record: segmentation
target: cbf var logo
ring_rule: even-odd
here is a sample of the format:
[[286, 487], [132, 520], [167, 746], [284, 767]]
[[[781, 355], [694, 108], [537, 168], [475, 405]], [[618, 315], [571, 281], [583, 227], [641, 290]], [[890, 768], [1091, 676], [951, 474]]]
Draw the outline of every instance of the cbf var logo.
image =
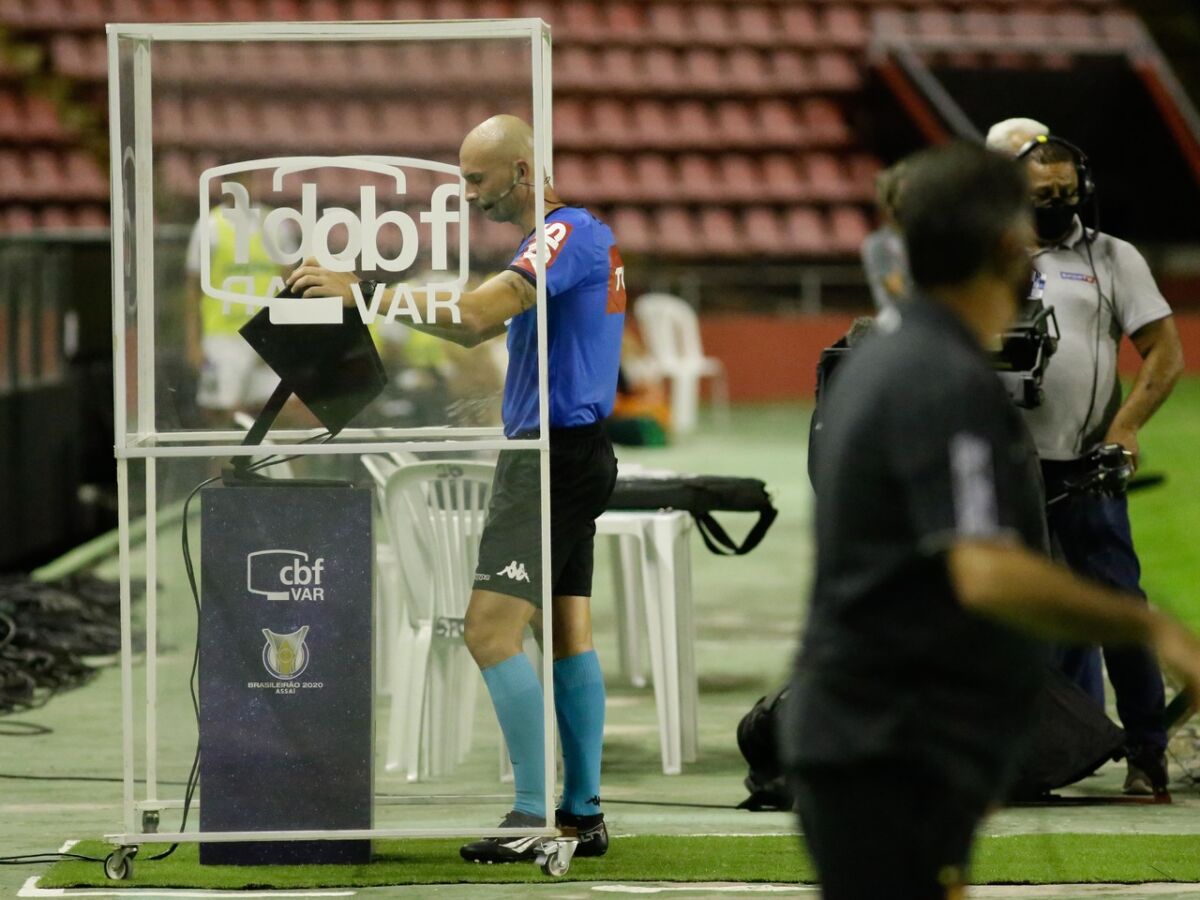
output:
[[285, 549], [273, 549], [253, 552], [247, 555], [247, 589], [250, 593], [259, 595], [270, 601], [323, 601], [325, 597], [322, 581], [324, 573], [325, 559], [320, 557], [310, 561], [309, 554], [300, 551]]
[[299, 677], [307, 667], [310, 657], [305, 638], [309, 630], [309, 626], [303, 626], [296, 631], [288, 634], [278, 634], [263, 628], [262, 633], [266, 639], [262, 654], [263, 663], [268, 673], [280, 680], [292, 680]]
[[[257, 243], [282, 270], [290, 270], [311, 256], [324, 268], [338, 272], [365, 271], [382, 273], [374, 296], [364, 297], [356, 285], [353, 289], [358, 312], [365, 322], [404, 316], [419, 324], [431, 320], [439, 306], [448, 308], [458, 323], [458, 295], [468, 275], [468, 206], [460, 170], [454, 165], [405, 157], [359, 156], [351, 157], [293, 157], [262, 159], [222, 165], [204, 171], [199, 179], [200, 222], [208, 222], [212, 197], [218, 196], [233, 230], [233, 247], [214, 247], [209, 228], [199, 228], [202, 289], [209, 297], [255, 309], [268, 305], [273, 324], [329, 324], [342, 322], [343, 308], [338, 298], [274, 298], [285, 286], [281, 275], [272, 278], [264, 296], [257, 293], [253, 277], [233, 274], [213, 284], [213, 262], [218, 253], [240, 265], [250, 264], [252, 243]], [[317, 189], [319, 179], [340, 185], [339, 194], [346, 194], [346, 181], [358, 182], [355, 208], [332, 205]], [[415, 169], [433, 184], [427, 202], [409, 194], [409, 180]], [[270, 175], [270, 195], [253, 198], [243, 181], [253, 174]], [[421, 285], [410, 287], [403, 276], [421, 259]], [[382, 309], [383, 283], [396, 288], [388, 308]], [[451, 226], [457, 226], [457, 247], [451, 247]]]

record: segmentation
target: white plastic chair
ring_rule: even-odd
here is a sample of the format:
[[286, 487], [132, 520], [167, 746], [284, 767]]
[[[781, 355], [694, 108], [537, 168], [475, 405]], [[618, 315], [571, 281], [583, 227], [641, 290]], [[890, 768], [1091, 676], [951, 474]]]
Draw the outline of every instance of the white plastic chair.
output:
[[462, 640], [462, 624], [471, 590], [494, 473], [494, 464], [471, 461], [417, 462], [397, 468], [387, 477], [383, 507], [390, 539], [409, 601], [407, 623], [411, 641], [399, 639], [391, 645], [396, 655], [391, 673], [392, 709], [385, 768], [395, 771], [404, 760], [409, 781], [446, 774], [465, 756], [470, 747], [478, 681], [477, 668]]
[[[681, 774], [683, 763], [696, 761], [698, 753], [698, 691], [694, 647], [690, 561], [691, 515], [682, 511], [662, 510], [655, 512], [607, 511], [597, 519], [597, 536], [611, 538], [619, 655], [622, 672], [637, 686], [646, 684], [642, 664], [642, 637], [650, 660], [660, 740], [663, 774]], [[638, 623], [644, 616], [645, 635], [638, 634]]]
[[729, 404], [727, 380], [724, 365], [718, 358], [705, 356], [701, 344], [698, 318], [692, 307], [681, 298], [665, 293], [648, 293], [638, 297], [633, 308], [641, 334], [662, 375], [671, 381], [671, 414], [675, 433], [684, 434], [694, 431], [697, 424], [700, 383], [705, 378], [713, 378], [713, 398], [722, 422], [728, 421]]
[[360, 459], [375, 484], [377, 504], [380, 511], [380, 533], [376, 539], [375, 643], [376, 657], [376, 681], [380, 695], [390, 695], [393, 681], [393, 667], [397, 659], [408, 658], [412, 631], [408, 618], [409, 602], [407, 585], [400, 577], [399, 563], [388, 531], [388, 517], [382, 514], [385, 488], [388, 477], [399, 467], [420, 461], [414, 454], [403, 452], [364, 454]]

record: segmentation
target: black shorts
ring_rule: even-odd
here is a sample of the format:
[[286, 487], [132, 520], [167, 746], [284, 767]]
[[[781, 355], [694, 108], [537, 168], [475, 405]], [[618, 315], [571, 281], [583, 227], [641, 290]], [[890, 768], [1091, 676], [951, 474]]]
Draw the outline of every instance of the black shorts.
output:
[[[604, 510], [615, 485], [617, 468], [612, 444], [600, 423], [568, 429], [550, 430], [550, 479], [552, 596], [591, 596], [595, 520]], [[539, 453], [535, 450], [501, 451], [496, 470], [488, 514], [480, 544], [474, 587], [517, 597], [538, 607], [542, 606]]]

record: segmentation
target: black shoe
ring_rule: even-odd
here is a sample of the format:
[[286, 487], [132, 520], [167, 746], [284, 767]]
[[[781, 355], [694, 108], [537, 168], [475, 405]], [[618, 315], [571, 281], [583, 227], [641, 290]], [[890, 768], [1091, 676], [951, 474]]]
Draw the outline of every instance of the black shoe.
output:
[[1127, 757], [1127, 775], [1123, 790], [1124, 794], [1147, 796], [1160, 796], [1168, 793], [1168, 774], [1165, 753], [1156, 749], [1143, 747], [1131, 750]]
[[[460, 855], [467, 861], [491, 864], [495, 863], [534, 862], [545, 838], [541, 837], [522, 836], [512, 838], [492, 837], [466, 844], [460, 848]], [[533, 828], [546, 826], [544, 818], [513, 810], [508, 813], [500, 824], [499, 828]]]
[[578, 835], [579, 843], [574, 855], [578, 857], [598, 857], [606, 854], [609, 843], [609, 838], [603, 813], [592, 815], [576, 815], [558, 808], [555, 814], [556, 825], [567, 835]]

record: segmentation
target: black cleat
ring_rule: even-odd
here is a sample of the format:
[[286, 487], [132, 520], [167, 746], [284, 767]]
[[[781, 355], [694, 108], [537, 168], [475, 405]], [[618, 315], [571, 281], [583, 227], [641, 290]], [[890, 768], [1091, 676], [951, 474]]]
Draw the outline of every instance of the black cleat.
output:
[[[460, 849], [460, 854], [464, 860], [486, 864], [521, 862], [534, 862], [546, 837], [523, 836], [510, 838], [496, 837], [487, 838], [464, 845]], [[508, 813], [500, 824], [499, 828], [533, 828], [546, 826], [544, 818], [513, 810]]]
[[577, 857], [598, 857], [606, 854], [609, 844], [609, 837], [602, 813], [591, 815], [576, 815], [558, 808], [555, 814], [556, 825], [567, 835], [578, 835], [579, 844], [574, 854]]

